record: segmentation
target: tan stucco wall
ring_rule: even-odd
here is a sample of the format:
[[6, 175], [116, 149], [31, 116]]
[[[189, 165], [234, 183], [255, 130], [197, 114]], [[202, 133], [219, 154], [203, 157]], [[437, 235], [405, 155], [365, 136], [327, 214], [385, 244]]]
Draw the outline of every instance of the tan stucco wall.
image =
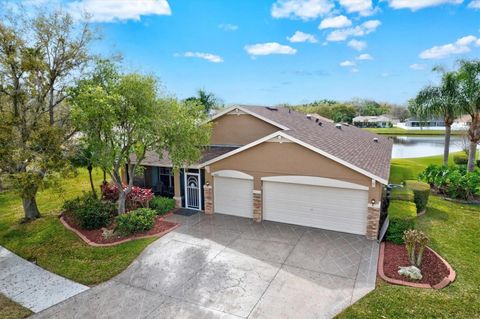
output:
[[287, 142], [282, 143], [272, 142], [265, 142], [250, 149], [210, 165], [209, 170], [205, 175], [206, 181], [213, 185], [211, 173], [221, 170], [238, 170], [254, 177], [254, 189], [261, 190], [261, 178], [268, 176], [298, 175], [305, 176], [315, 176], [336, 179], [362, 185], [369, 187], [369, 201], [374, 198], [377, 202], [381, 199], [382, 189], [382, 185], [376, 181], [374, 189], [372, 186], [372, 179], [336, 162], [301, 146], [295, 143]]
[[211, 139], [211, 144], [245, 145], [279, 130], [277, 127], [248, 114], [232, 115], [227, 114], [218, 118], [213, 121], [213, 127]]

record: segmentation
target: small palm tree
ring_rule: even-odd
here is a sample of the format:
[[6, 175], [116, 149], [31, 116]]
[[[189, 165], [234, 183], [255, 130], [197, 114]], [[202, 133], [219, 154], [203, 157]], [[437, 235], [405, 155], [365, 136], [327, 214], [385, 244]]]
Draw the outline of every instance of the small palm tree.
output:
[[419, 117], [424, 118], [434, 116], [441, 116], [444, 120], [446, 129], [445, 132], [444, 155], [443, 160], [444, 165], [448, 165], [449, 151], [452, 125], [456, 117], [461, 114], [462, 110], [459, 101], [459, 83], [457, 75], [455, 72], [445, 72], [438, 68], [433, 70], [443, 72], [440, 86], [427, 86], [419, 92], [413, 101], [414, 106], [411, 108]]
[[460, 85], [460, 103], [464, 113], [469, 114], [471, 118], [471, 123], [468, 132], [468, 137], [470, 142], [467, 167], [469, 171], [473, 171], [475, 167], [475, 157], [477, 150], [477, 145], [480, 140], [480, 60], [460, 60], [459, 62], [460, 66], [457, 77]]

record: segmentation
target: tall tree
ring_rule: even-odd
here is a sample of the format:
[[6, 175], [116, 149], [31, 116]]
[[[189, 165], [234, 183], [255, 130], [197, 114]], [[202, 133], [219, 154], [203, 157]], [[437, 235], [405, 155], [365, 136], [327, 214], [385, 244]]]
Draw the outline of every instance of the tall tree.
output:
[[86, 143], [82, 140], [77, 144], [73, 148], [73, 155], [70, 159], [71, 163], [75, 166], [82, 167], [86, 168], [88, 172], [91, 189], [93, 197], [97, 198], [96, 190], [94, 184], [92, 175], [95, 155], [95, 153], [91, 146]]
[[36, 202], [36, 195], [39, 188], [46, 186], [50, 180], [66, 170], [68, 163], [64, 151], [70, 138], [74, 134], [69, 117], [69, 108], [65, 101], [68, 95], [66, 90], [82, 72], [89, 60], [88, 46], [93, 39], [88, 23], [76, 24], [69, 15], [61, 11], [46, 13], [39, 13], [31, 18], [27, 15], [5, 14], [0, 22], [0, 100], [2, 101], [0, 111], [0, 171], [11, 183], [22, 199], [26, 220], [36, 219], [40, 214]]
[[205, 113], [208, 115], [214, 109], [218, 107], [222, 104], [219, 98], [216, 97], [213, 93], [205, 91], [204, 89], [199, 89], [197, 92], [197, 96], [187, 98], [185, 101], [190, 103], [194, 102], [200, 105], [204, 108]]
[[441, 116], [445, 123], [445, 136], [443, 161], [444, 165], [448, 165], [449, 151], [452, 125], [457, 116], [462, 113], [460, 102], [459, 81], [455, 72], [443, 72], [440, 86], [428, 86], [422, 89], [417, 95], [413, 101], [415, 107], [413, 108], [416, 114], [421, 118], [434, 116]]
[[460, 85], [460, 102], [464, 113], [469, 114], [471, 118], [471, 123], [468, 132], [469, 143], [470, 141], [467, 169], [472, 172], [475, 168], [475, 160], [477, 149], [477, 145], [480, 140], [480, 60], [460, 60], [459, 62], [460, 66], [458, 72], [458, 78]]
[[[146, 152], [154, 151], [160, 154], [167, 150], [175, 168], [179, 168], [200, 158], [202, 147], [208, 144], [210, 132], [209, 125], [203, 124], [206, 116], [202, 107], [195, 103], [187, 106], [172, 99], [160, 99], [157, 82], [154, 77], [138, 74], [120, 74], [111, 63], [104, 63], [99, 65], [99, 71], [94, 73], [104, 75], [100, 84], [95, 74], [90, 80], [81, 81], [71, 101], [74, 105], [72, 112], [76, 123], [95, 152], [94, 160], [100, 167], [104, 167], [120, 191], [118, 203], [118, 214], [125, 213], [125, 200], [133, 186], [133, 177], [139, 164], [145, 157]], [[129, 178], [129, 184], [124, 188], [121, 171], [126, 167]]]

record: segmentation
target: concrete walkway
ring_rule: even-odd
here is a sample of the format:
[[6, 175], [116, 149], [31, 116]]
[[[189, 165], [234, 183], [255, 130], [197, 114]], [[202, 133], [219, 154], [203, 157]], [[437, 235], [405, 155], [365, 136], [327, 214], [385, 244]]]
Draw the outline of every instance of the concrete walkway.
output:
[[65, 301], [34, 316], [35, 319], [94, 318], [163, 318], [233, 318], [248, 318], [252, 319], [275, 318], [330, 318], [375, 288], [376, 271], [379, 246], [377, 242], [367, 240], [362, 236], [271, 222], [254, 223], [249, 219], [217, 214], [210, 216], [198, 214], [189, 217], [174, 215], [167, 218], [172, 221], [179, 222], [181, 226], [153, 243], [122, 273], [111, 280]]
[[20, 257], [0, 246], [0, 293], [14, 301], [36, 313], [41, 311], [82, 292], [90, 288], [47, 271]]

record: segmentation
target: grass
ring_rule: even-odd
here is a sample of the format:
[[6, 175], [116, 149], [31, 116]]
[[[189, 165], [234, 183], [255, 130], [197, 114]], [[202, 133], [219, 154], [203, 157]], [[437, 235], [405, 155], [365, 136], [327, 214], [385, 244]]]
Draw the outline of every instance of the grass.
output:
[[27, 309], [5, 297], [4, 295], [0, 294], [0, 318], [5, 319], [16, 319], [25, 318], [31, 315], [33, 313], [28, 309]]
[[[417, 228], [427, 233], [430, 239], [429, 245], [446, 259], [455, 270], [457, 274], [456, 282], [441, 290], [429, 290], [390, 285], [380, 280], [377, 281], [377, 288], [358, 302], [341, 313], [337, 318], [480, 318], [480, 251], [478, 240], [480, 236], [480, 206], [467, 205], [446, 201], [437, 196], [430, 196], [427, 213], [417, 219]], [[419, 172], [430, 163], [441, 163], [441, 157], [434, 156], [425, 158], [393, 160], [391, 175], [396, 178], [396, 182], [400, 182], [401, 177], [405, 176], [409, 179], [416, 178], [415, 174]]]
[[[23, 216], [22, 204], [18, 196], [11, 192], [0, 193], [0, 244], [15, 253], [28, 260], [35, 260], [39, 266], [67, 278], [86, 285], [95, 285], [111, 278], [125, 269], [142, 250], [156, 239], [152, 238], [132, 241], [112, 247], [93, 247], [86, 244], [73, 233], [65, 228], [60, 222], [58, 218], [64, 200], [78, 196], [84, 191], [89, 191], [88, 176], [86, 170], [81, 169], [76, 177], [64, 180], [61, 192], [55, 191], [51, 189], [43, 191], [38, 194], [37, 201], [42, 217], [32, 222], [25, 224], [18, 223]], [[101, 173], [97, 170], [94, 175], [96, 185], [101, 185]]]
[[[379, 134], [392, 135], [444, 135], [446, 131], [442, 130], [420, 130], [422, 129], [414, 130], [406, 130], [401, 128], [393, 127], [391, 128], [365, 128], [365, 130], [375, 133]], [[464, 135], [466, 131], [460, 131], [454, 130], [456, 131], [452, 131], [452, 135]]]

